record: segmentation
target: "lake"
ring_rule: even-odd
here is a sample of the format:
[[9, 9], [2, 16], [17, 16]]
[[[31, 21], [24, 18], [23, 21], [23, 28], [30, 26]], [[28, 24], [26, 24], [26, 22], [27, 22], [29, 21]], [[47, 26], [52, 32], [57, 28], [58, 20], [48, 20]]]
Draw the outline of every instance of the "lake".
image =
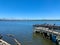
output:
[[12, 43], [10, 44], [15, 45], [15, 43], [11, 38], [6, 35], [7, 34], [13, 34], [17, 40], [21, 42], [22, 45], [55, 45], [53, 42], [47, 39], [45, 39], [41, 36], [43, 35], [38, 34], [34, 34], [33, 31], [33, 24], [41, 24], [45, 23], [52, 24], [60, 25], [60, 21], [0, 21], [0, 34], [4, 35], [3, 36], [3, 39], [9, 43]]

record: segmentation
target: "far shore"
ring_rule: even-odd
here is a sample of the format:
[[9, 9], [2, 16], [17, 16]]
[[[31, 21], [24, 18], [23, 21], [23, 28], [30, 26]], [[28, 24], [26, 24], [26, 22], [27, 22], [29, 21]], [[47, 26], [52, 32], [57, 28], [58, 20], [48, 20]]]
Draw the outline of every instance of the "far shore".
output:
[[39, 19], [41, 20], [35, 19], [37, 20], [33, 19], [35, 20], [31, 19], [31, 20], [30, 19], [24, 20], [26, 19], [21, 20], [17, 19], [10, 19], [12, 20], [8, 19], [0, 19], [0, 21], [55, 21], [60, 21], [60, 19], [58, 20], [53, 19], [55, 20], [52, 19], [47, 19], [49, 20], [43, 19]]

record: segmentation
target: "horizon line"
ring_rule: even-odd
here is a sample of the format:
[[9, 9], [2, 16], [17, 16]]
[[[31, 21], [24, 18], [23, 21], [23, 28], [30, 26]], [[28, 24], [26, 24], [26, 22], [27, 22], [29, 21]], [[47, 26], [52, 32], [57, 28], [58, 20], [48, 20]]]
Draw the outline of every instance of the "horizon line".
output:
[[15, 21], [23, 20], [42, 20], [42, 21], [46, 20], [46, 21], [50, 20], [54, 21], [55, 20], [60, 21], [60, 19], [0, 19], [0, 21], [10, 21], [8, 20], [13, 21], [17, 20]]

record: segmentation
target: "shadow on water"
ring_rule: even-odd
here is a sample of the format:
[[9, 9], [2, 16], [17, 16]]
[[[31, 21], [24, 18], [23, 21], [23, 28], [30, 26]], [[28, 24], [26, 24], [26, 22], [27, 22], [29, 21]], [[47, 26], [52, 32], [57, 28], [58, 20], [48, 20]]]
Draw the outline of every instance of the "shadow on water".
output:
[[39, 34], [33, 33], [33, 39], [32, 37], [33, 45], [57, 45], [50, 40], [45, 38], [44, 39], [42, 35], [38, 33]]
[[22, 45], [57, 45], [50, 40], [45, 38], [42, 38], [44, 37], [40, 34], [33, 33], [32, 38], [30, 40], [26, 40], [25, 36], [24, 38], [24, 42], [23, 40]]

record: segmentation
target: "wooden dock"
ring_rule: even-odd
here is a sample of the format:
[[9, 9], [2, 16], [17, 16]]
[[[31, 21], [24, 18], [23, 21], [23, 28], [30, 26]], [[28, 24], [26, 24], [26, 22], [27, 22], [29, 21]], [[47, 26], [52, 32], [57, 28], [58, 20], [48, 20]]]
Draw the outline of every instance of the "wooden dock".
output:
[[33, 24], [33, 30], [34, 32], [43, 34], [43, 37], [48, 38], [54, 42], [60, 45], [60, 26], [53, 25], [45, 24], [41, 25], [43, 24], [39, 25], [35, 24], [34, 26]]
[[[54, 23], [54, 25], [46, 24], [38, 24], [40, 25], [35, 24], [34, 26], [33, 24], [34, 29], [34, 33], [36, 31], [40, 32], [38, 31], [50, 32], [55, 34], [60, 35], [60, 31], [59, 33], [60, 30], [60, 26], [56, 26]], [[59, 30], [58, 32], [55, 30]]]

